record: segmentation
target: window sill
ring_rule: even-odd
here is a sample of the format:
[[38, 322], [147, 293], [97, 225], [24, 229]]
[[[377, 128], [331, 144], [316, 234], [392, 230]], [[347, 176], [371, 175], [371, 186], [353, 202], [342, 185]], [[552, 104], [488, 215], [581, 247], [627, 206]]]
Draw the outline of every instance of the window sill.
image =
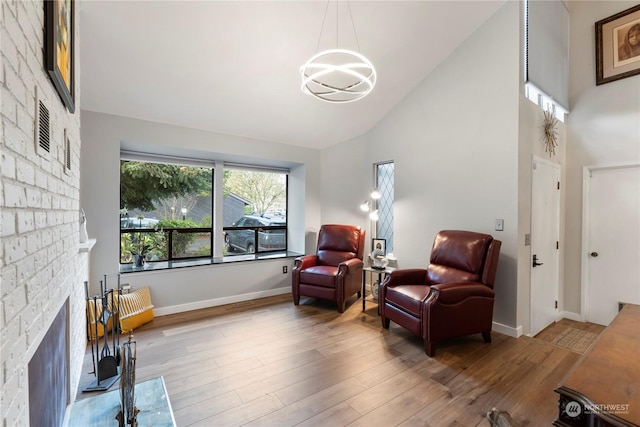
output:
[[219, 259], [209, 258], [205, 258], [185, 260], [170, 261], [152, 262], [146, 262], [143, 267], [134, 267], [133, 264], [121, 264], [118, 271], [123, 274], [151, 271], [158, 271], [162, 270], [202, 266], [233, 263], [240, 262], [248, 262], [275, 259], [293, 258], [304, 255], [303, 254], [287, 251], [289, 252], [278, 252], [262, 254], [252, 254], [228, 256]]

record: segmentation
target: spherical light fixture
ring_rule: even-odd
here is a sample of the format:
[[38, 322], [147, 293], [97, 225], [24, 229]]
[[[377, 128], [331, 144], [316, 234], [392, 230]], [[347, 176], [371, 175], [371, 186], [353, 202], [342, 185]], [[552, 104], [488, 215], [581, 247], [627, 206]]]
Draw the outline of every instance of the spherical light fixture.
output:
[[[329, 7], [329, 0], [326, 6], [316, 52], [300, 69], [302, 81], [301, 87], [302, 91], [324, 101], [332, 103], [346, 103], [355, 101], [362, 98], [371, 92], [375, 85], [377, 76], [375, 69], [370, 61], [364, 56], [356, 51], [339, 48], [338, 39], [338, 1], [336, 0], [336, 48], [318, 52]], [[348, 1], [346, 3], [358, 51], [360, 50], [350, 5]]]
[[369, 94], [376, 84], [376, 71], [370, 61], [362, 55], [354, 51], [343, 49], [331, 49], [319, 53], [310, 58], [300, 69], [302, 80], [302, 91], [324, 101], [335, 103], [345, 103], [355, 101]]

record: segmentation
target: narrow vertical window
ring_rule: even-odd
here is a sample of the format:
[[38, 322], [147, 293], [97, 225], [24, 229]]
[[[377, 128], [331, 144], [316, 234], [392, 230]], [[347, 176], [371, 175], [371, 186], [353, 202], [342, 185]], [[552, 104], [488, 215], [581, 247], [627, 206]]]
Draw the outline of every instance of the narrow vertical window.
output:
[[394, 162], [380, 163], [375, 165], [375, 178], [376, 186], [381, 196], [377, 201], [377, 209], [380, 217], [376, 223], [376, 237], [386, 239], [386, 252], [389, 253], [393, 252], [393, 226], [394, 218], [393, 213], [394, 191]]

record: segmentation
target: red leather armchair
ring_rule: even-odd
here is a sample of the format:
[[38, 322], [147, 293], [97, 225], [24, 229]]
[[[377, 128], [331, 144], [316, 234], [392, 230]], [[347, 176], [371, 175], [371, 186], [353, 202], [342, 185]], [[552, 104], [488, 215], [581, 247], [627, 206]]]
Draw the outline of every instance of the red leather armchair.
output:
[[424, 339], [425, 352], [429, 356], [435, 356], [436, 341], [478, 333], [481, 333], [485, 342], [491, 342], [491, 336], [494, 296], [493, 284], [495, 280], [501, 242], [490, 235], [466, 231], [440, 231], [434, 240], [428, 269], [403, 269], [394, 271], [387, 276], [381, 287], [379, 297], [382, 326], [388, 330], [391, 320]]
[[315, 255], [302, 256], [295, 259], [292, 274], [292, 292], [295, 306], [299, 304], [300, 296], [307, 296], [327, 300], [336, 301], [340, 313], [344, 312], [346, 300], [354, 294], [360, 296], [362, 275], [365, 231], [356, 226], [331, 224], [321, 226], [318, 237], [317, 251]]

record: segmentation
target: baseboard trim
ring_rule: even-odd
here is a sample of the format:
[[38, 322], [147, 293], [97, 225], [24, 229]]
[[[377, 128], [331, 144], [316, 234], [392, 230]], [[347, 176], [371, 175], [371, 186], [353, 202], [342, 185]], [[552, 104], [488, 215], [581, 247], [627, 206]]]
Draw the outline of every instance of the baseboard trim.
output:
[[[219, 298], [212, 299], [190, 303], [176, 305], [163, 307], [154, 307], [154, 316], [161, 316], [174, 314], [212, 307], [241, 302], [273, 296], [286, 294], [291, 292], [291, 287], [283, 287], [274, 289], [261, 291], [250, 293]], [[492, 328], [493, 331], [517, 338], [523, 334], [521, 325], [516, 328], [493, 321]], [[573, 316], [580, 317], [574, 313], [563, 312], [564, 317], [574, 320]]]
[[577, 313], [569, 312], [565, 311], [561, 311], [560, 313], [559, 311], [559, 319], [557, 320], [563, 319], [563, 318], [575, 321], [582, 322], [584, 321], [581, 315]]
[[212, 299], [190, 303], [176, 305], [163, 307], [154, 307], [154, 316], [161, 316], [180, 313], [195, 310], [235, 303], [273, 296], [286, 294], [291, 292], [291, 286], [287, 287], [279, 288], [250, 293], [225, 297]]
[[502, 324], [497, 322], [493, 322], [492, 327], [493, 330], [500, 333], [516, 338], [520, 337], [522, 334], [522, 326], [519, 326], [516, 328]]

